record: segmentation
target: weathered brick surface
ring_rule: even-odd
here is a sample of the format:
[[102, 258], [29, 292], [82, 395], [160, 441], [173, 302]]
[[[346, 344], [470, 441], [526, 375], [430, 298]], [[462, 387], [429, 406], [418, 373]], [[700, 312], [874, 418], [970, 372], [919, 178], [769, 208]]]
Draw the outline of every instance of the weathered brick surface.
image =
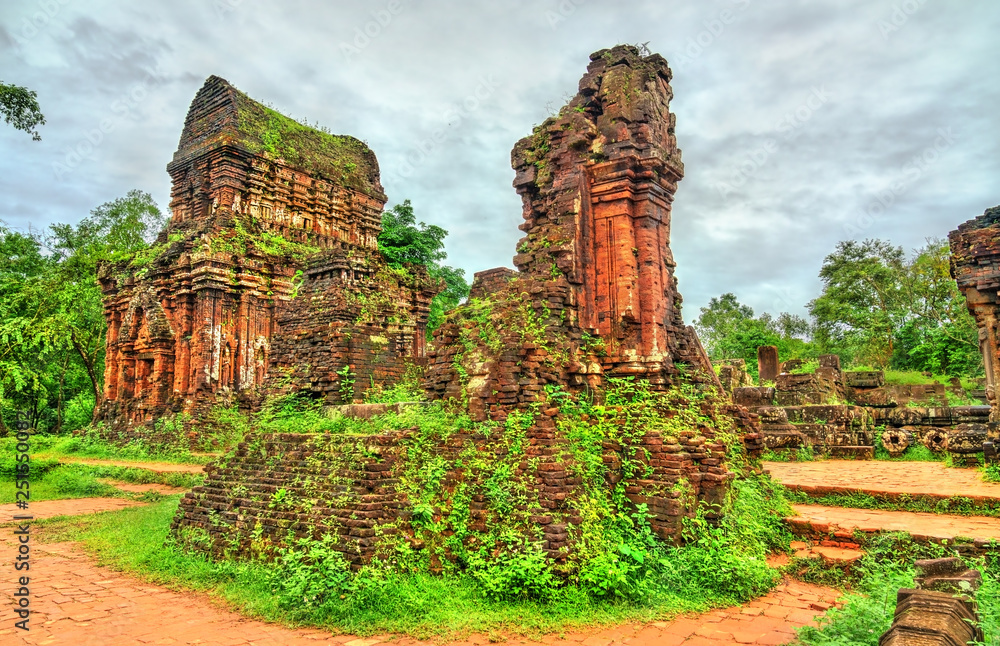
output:
[[983, 355], [986, 375], [986, 396], [992, 408], [990, 419], [991, 432], [990, 441], [995, 443], [1000, 437], [996, 426], [1000, 419], [1000, 410], [995, 391], [996, 375], [1000, 374], [1000, 336], [998, 332], [998, 295], [1000, 291], [1000, 205], [986, 210], [983, 215], [962, 224], [949, 234], [951, 257], [951, 272], [966, 300], [969, 311], [974, 317], [979, 328], [980, 349]]
[[[410, 429], [371, 435], [268, 434], [241, 444], [233, 456], [208, 467], [206, 485], [194, 488], [182, 500], [172, 528], [186, 543], [214, 554], [264, 554], [299, 537], [320, 538], [327, 533], [338, 538], [335, 546], [357, 567], [376, 556], [380, 540], [398, 535], [417, 549], [425, 547], [417, 538], [411, 523], [414, 505], [402, 484], [407, 457], [418, 432]], [[721, 505], [732, 475], [722, 467], [726, 448], [708, 438], [705, 427], [668, 437], [650, 432], [634, 447], [643, 451], [650, 469], [643, 477], [626, 483], [626, 497], [634, 504], [647, 504], [652, 529], [663, 539], [678, 542], [682, 518], [693, 516], [698, 500]], [[542, 548], [560, 563], [571, 553], [585, 493], [565, 439], [558, 434], [552, 419], [542, 418], [528, 431], [526, 448], [510, 477], [525, 481], [531, 492], [529, 505], [518, 507], [519, 518], [530, 519], [531, 528], [520, 528], [529, 536], [538, 536]], [[467, 526], [473, 533], [467, 540], [475, 545], [498, 520], [498, 512], [486, 494], [485, 483], [493, 473], [465, 473], [458, 466], [473, 453], [492, 459], [504, 458], [507, 448], [495, 438], [472, 432], [459, 432], [435, 443], [430, 451], [451, 467], [444, 479], [444, 502], [460, 482], [471, 496]], [[611, 466], [608, 487], [624, 478], [621, 468], [629, 447], [606, 443], [603, 462]], [[444, 523], [444, 537], [460, 529], [444, 505], [435, 508], [434, 521]], [[683, 475], [690, 487], [674, 488]]]
[[377, 250], [381, 210], [385, 202], [374, 154], [358, 139], [328, 135], [301, 125], [277, 128], [280, 118], [218, 77], [210, 77], [192, 102], [178, 148], [168, 169], [172, 179], [171, 221], [159, 239], [158, 254], [144, 265], [135, 261], [103, 266], [100, 275], [109, 327], [105, 380], [105, 403], [98, 415], [116, 427], [137, 428], [169, 411], [197, 412], [221, 392], [253, 393], [278, 372], [286, 388], [308, 389], [339, 402], [339, 390], [332, 375], [345, 367], [369, 383], [395, 379], [408, 362], [424, 358], [424, 335], [430, 300], [437, 288], [420, 267], [403, 273], [389, 271]]
[[506, 408], [536, 401], [546, 384], [560, 384], [576, 391], [600, 388], [608, 377], [638, 376], [661, 388], [688, 378], [721, 387], [694, 330], [683, 323], [669, 239], [671, 202], [684, 169], [674, 135], [675, 117], [669, 110], [671, 72], [660, 55], [641, 56], [634, 47], [621, 46], [595, 53], [576, 95], [561, 111], [515, 145], [512, 155], [516, 189], [522, 198], [525, 236], [519, 243], [514, 261], [519, 271], [495, 270], [478, 274], [472, 291], [488, 308], [458, 314], [438, 332], [430, 355], [426, 387], [438, 397], [466, 399], [476, 417], [502, 417]]

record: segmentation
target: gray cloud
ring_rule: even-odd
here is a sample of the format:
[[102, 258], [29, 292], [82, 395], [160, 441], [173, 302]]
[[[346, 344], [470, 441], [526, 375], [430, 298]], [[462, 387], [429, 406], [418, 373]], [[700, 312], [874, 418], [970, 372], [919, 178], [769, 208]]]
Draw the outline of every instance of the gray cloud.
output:
[[[687, 169], [674, 203], [672, 241], [688, 320], [711, 298], [729, 290], [759, 311], [797, 311], [818, 293], [817, 269], [841, 238], [878, 236], [913, 249], [1000, 201], [1000, 117], [997, 113], [1000, 6], [987, 0], [958, 3], [935, 0], [767, 3], [756, 0], [608, 3], [600, 0], [480, 1], [400, 0], [400, 11], [388, 15], [389, 0], [347, 3], [296, 0], [278, 5], [257, 0], [193, 0], [137, 5], [117, 0], [53, 0], [56, 11], [38, 20], [39, 1], [0, 7], [0, 64], [5, 80], [35, 88], [47, 119], [41, 144], [9, 128], [0, 128], [0, 174], [4, 196], [0, 219], [20, 228], [79, 219], [92, 208], [133, 188], [148, 190], [165, 207], [170, 189], [164, 168], [174, 151], [188, 105], [206, 76], [218, 73], [261, 102], [367, 141], [379, 157], [390, 204], [411, 198], [420, 218], [449, 229], [449, 261], [471, 272], [509, 263], [520, 235], [521, 203], [510, 184], [509, 152], [514, 143], [573, 94], [591, 52], [621, 42], [645, 42], [672, 61], [679, 143]], [[87, 158], [59, 178], [53, 169], [107, 118], [115, 124]], [[933, 145], [941, 128], [955, 135], [916, 180], [893, 192], [915, 157]], [[769, 142], [777, 144], [733, 192], [719, 190]], [[797, 118], [817, 87], [831, 96], [802, 120]], [[144, 96], [124, 110], [116, 103], [152, 76]], [[457, 111], [485, 80], [493, 87], [472, 109]], [[874, 217], [865, 217], [887, 189], [892, 196]], [[797, 122], [788, 137], [786, 114]], [[424, 146], [440, 130], [440, 141]]]

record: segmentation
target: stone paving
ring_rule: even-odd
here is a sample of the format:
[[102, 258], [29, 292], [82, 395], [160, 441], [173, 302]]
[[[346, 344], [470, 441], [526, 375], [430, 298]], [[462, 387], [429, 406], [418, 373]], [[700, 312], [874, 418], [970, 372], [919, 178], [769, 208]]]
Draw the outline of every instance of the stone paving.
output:
[[906, 531], [917, 541], [939, 541], [943, 539], [951, 540], [958, 536], [976, 539], [982, 544], [992, 539], [1000, 539], [1000, 517], [961, 516], [915, 512], [872, 510], [802, 504], [795, 504], [793, 508], [797, 516], [786, 520], [795, 529], [820, 534], [829, 534], [850, 537], [856, 529], [868, 533], [882, 531]]
[[909, 495], [942, 498], [961, 496], [980, 502], [1000, 502], [1000, 483], [989, 483], [982, 481], [979, 470], [972, 468], [947, 468], [940, 462], [902, 462], [880, 461], [823, 460], [810, 462], [764, 462], [763, 467], [773, 478], [787, 487], [816, 495], [858, 492], [891, 496]]
[[[100, 646], [155, 644], [200, 644], [205, 646], [300, 645], [372, 646], [384, 643], [388, 646], [433, 646], [428, 642], [390, 635], [362, 638], [312, 629], [293, 629], [248, 619], [223, 608], [203, 594], [173, 591], [156, 585], [147, 584], [93, 563], [74, 543], [32, 544], [31, 577], [31, 630], [27, 633], [13, 627], [12, 613], [0, 627], [0, 644]], [[835, 590], [788, 580], [767, 595], [745, 605], [662, 622], [635, 624], [544, 637], [538, 642], [511, 635], [506, 643], [512, 646], [613, 646], [628, 644], [632, 646], [719, 646], [735, 644], [776, 645], [794, 640], [794, 628], [810, 624], [832, 605], [839, 593]], [[0, 571], [11, 573], [15, 546], [11, 527], [0, 529]], [[452, 645], [487, 645], [490, 641], [485, 635], [473, 635]]]

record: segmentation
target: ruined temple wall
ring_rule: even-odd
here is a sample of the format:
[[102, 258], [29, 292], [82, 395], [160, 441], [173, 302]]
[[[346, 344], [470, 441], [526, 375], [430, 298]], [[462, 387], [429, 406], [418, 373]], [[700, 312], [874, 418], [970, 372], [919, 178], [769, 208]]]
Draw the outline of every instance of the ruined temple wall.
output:
[[412, 365], [423, 363], [426, 355], [426, 328], [432, 299], [439, 287], [422, 266], [410, 266], [401, 270], [393, 270], [377, 257], [332, 258], [325, 257], [306, 270], [306, 277], [295, 298], [284, 304], [278, 311], [269, 364], [269, 387], [272, 392], [304, 391], [312, 393], [332, 404], [359, 400], [370, 386], [390, 386], [400, 382]]
[[214, 218], [221, 210], [252, 217], [261, 228], [293, 241], [325, 248], [335, 247], [339, 242], [371, 250], [377, 249], [377, 239], [381, 229], [380, 216], [386, 197], [379, 193], [368, 194], [315, 177], [280, 161], [268, 159], [233, 146], [225, 146], [184, 162], [175, 161], [168, 167], [172, 178], [171, 203], [173, 225], [195, 218]]
[[[193, 100], [177, 150], [170, 165], [172, 219], [147, 256], [102, 267], [100, 276], [109, 328], [105, 377], [105, 399], [97, 415], [116, 426], [147, 425], [168, 412], [194, 413], [232, 392], [259, 399], [273, 364], [285, 369], [300, 358], [321, 371], [344, 358], [366, 385], [397, 378], [404, 362], [424, 358], [423, 337], [430, 300], [437, 288], [420, 270], [405, 277], [389, 273], [377, 249], [381, 210], [385, 202], [374, 154], [358, 139], [319, 132], [263, 107], [218, 77], [210, 77]], [[332, 383], [326, 371], [312, 378], [302, 366], [292, 366], [298, 373], [282, 387], [328, 393]], [[379, 294], [379, 307], [332, 308], [325, 312], [324, 305]], [[315, 266], [348, 269], [338, 279], [308, 273]], [[341, 330], [350, 343], [323, 348]], [[308, 276], [298, 299], [293, 298], [304, 269]], [[272, 344], [281, 335], [277, 363], [272, 360]], [[379, 317], [396, 317], [392, 326], [381, 325]]]
[[[212, 75], [196, 95], [186, 117], [177, 151], [168, 167], [172, 182], [170, 207], [174, 224], [193, 218], [209, 218], [219, 208], [256, 217], [268, 228], [291, 239], [328, 247], [336, 240], [375, 250], [380, 229], [380, 213], [387, 199], [380, 183], [377, 159], [367, 146], [351, 137], [323, 135], [308, 127], [295, 124], [253, 101], [222, 79]], [[282, 137], [289, 140], [287, 148], [276, 144]], [[290, 161], [281, 155], [296, 152]]]
[[[335, 536], [334, 549], [342, 552], [356, 568], [378, 555], [380, 544], [401, 539], [418, 550], [430, 547], [422, 543], [412, 522], [415, 502], [406, 495], [404, 478], [409, 452], [419, 433], [413, 429], [370, 435], [267, 434], [241, 444], [232, 456], [208, 467], [208, 481], [183, 497], [171, 529], [186, 543], [217, 556], [227, 553], [244, 558], [288, 545], [293, 538]], [[626, 495], [632, 504], [647, 504], [652, 530], [665, 541], [679, 542], [684, 518], [693, 516], [699, 500], [720, 505], [732, 476], [723, 465], [725, 447], [693, 429], [671, 438], [652, 432], [640, 441], [638, 454], [647, 455], [651, 471], [644, 479], [626, 482]], [[509, 523], [558, 562], [565, 562], [574, 549], [584, 488], [551, 419], [540, 419], [528, 433], [524, 456], [517, 460], [511, 477], [526, 482], [531, 498], [528, 505], [519, 506], [514, 515], [530, 524]], [[468, 528], [471, 541], [482, 540], [499, 518], [484, 486], [491, 473], [462, 473], [454, 465], [475, 460], [470, 453], [491, 461], [504, 458], [508, 449], [494, 437], [465, 431], [450, 435], [430, 449], [436, 460], [452, 466], [443, 480], [444, 490], [433, 510], [433, 520], [445, 526], [444, 535]], [[463, 529], [449, 516], [456, 487], [462, 486], [469, 501], [469, 516]], [[607, 446], [603, 460], [612, 467], [608, 487], [621, 480], [623, 447]]]
[[1000, 290], [1000, 206], [986, 209], [983, 215], [964, 223], [949, 234], [951, 257], [951, 272], [967, 302], [968, 309], [975, 319], [979, 330], [980, 349], [983, 356], [986, 376], [986, 395], [992, 407], [991, 422], [1000, 422], [1000, 406], [996, 394], [996, 376], [1000, 374], [1000, 315], [1000, 300], [997, 295]]

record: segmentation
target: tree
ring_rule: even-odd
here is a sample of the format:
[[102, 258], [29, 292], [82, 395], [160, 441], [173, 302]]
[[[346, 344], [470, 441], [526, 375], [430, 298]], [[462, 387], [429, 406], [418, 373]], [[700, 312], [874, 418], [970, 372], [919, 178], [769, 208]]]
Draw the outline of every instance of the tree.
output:
[[823, 293], [808, 306], [815, 322], [816, 337], [824, 351], [840, 353], [850, 364], [869, 363], [884, 368], [925, 371], [956, 376], [981, 374], [982, 363], [978, 348], [978, 331], [949, 269], [950, 250], [947, 241], [932, 239], [908, 258], [902, 248], [881, 240], [847, 241], [838, 243], [836, 251], [825, 258], [820, 274], [824, 284]]
[[380, 251], [391, 265], [418, 264], [425, 265], [432, 278], [444, 281], [446, 287], [432, 299], [427, 329], [428, 336], [443, 322], [446, 312], [458, 305], [469, 293], [469, 286], [464, 277], [465, 270], [439, 264], [448, 256], [444, 250], [444, 240], [448, 232], [437, 225], [428, 225], [423, 222], [417, 223], [412, 205], [408, 199], [382, 214], [382, 231], [378, 239]]
[[164, 222], [164, 217], [149, 194], [133, 190], [124, 197], [100, 205], [76, 225], [54, 224], [46, 235], [25, 235], [0, 227], [0, 419], [18, 409], [26, 409], [36, 427], [60, 430], [69, 410], [77, 423], [87, 423], [104, 396], [102, 382], [107, 330], [103, 309], [102, 294], [96, 278], [98, 262], [124, 259], [147, 246]]
[[427, 225], [423, 222], [417, 224], [410, 200], [408, 199], [382, 214], [382, 230], [378, 239], [379, 247], [386, 259], [391, 263], [397, 265], [411, 263], [431, 266], [446, 258], [447, 254], [444, 250], [444, 240], [448, 232], [437, 225]]
[[809, 310], [815, 322], [817, 340], [823, 349], [884, 368], [888, 367], [894, 351], [895, 333], [907, 319], [906, 264], [903, 249], [883, 241], [870, 239], [860, 243], [852, 240], [839, 242], [835, 251], [825, 258], [819, 274], [824, 286], [820, 296], [809, 303]]
[[126, 196], [98, 206], [76, 226], [65, 224], [52, 225], [48, 242], [58, 263], [49, 276], [50, 297], [47, 322], [55, 336], [64, 340], [79, 356], [91, 383], [95, 406], [99, 406], [103, 398], [102, 378], [107, 326], [104, 317], [102, 295], [97, 279], [98, 262], [127, 259], [136, 252], [147, 247], [166, 223], [166, 219], [149, 193], [132, 189]]
[[0, 112], [3, 116], [6, 123], [13, 125], [15, 129], [21, 130], [31, 134], [33, 140], [38, 141], [42, 138], [35, 128], [46, 122], [36, 98], [37, 93], [26, 88], [0, 82]]
[[904, 287], [909, 318], [897, 333], [892, 364], [894, 368], [924, 371], [955, 376], [982, 374], [983, 366], [978, 341], [978, 329], [974, 319], [968, 311], [966, 302], [950, 272], [950, 249], [947, 240], [929, 239], [924, 247], [915, 251], [913, 259], [908, 263]]
[[725, 293], [719, 297], [711, 299], [708, 306], [701, 308], [699, 318], [695, 321], [695, 325], [710, 357], [717, 360], [726, 359], [742, 359], [746, 362], [748, 373], [757, 378], [757, 348], [763, 345], [776, 345], [779, 349], [779, 355], [786, 359], [812, 357], [817, 355], [815, 349], [809, 341], [810, 326], [803, 317], [782, 312], [776, 319], [766, 312], [755, 318], [753, 308], [739, 303], [735, 295], [731, 293]]

